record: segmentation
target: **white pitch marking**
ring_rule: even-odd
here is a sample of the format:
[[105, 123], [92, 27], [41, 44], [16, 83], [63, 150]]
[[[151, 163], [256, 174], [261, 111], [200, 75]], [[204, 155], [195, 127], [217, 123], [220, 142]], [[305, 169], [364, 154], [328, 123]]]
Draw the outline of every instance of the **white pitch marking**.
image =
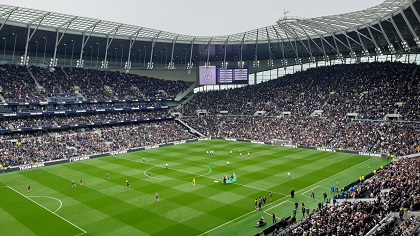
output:
[[[324, 181], [334, 177], [335, 176], [345, 172], [353, 168], [371, 160], [372, 158], [369, 159], [351, 167], [335, 174], [322, 180], [315, 183], [302, 189], [298, 191], [297, 192], [297, 193], [307, 188], [312, 189], [310, 188]], [[250, 214], [255, 212], [255, 210], [252, 211], [238, 217], [222, 224], [211, 229], [199, 235], [200, 236], [208, 233], [217, 229], [233, 222]], [[269, 205], [276, 202], [286, 198], [288, 196], [286, 196], [282, 198], [272, 202], [272, 203], [266, 205]]]
[[[204, 174], [198, 174], [185, 171], [182, 170], [169, 168], [170, 169], [184, 173], [202, 177], [214, 180], [216, 178], [214, 178], [207, 176], [205, 176], [212, 172], [211, 170]], [[234, 182], [236, 183], [231, 183], [234, 184], [262, 191], [266, 191], [269, 192], [269, 190], [259, 188], [247, 185], [241, 184]], [[169, 178], [162, 178], [154, 177], [150, 177], [145, 173], [152, 168], [148, 168], [145, 172], [144, 170], [144, 175], [150, 178], [161, 179], [171, 179]], [[272, 192], [279, 195], [286, 196], [288, 195], [285, 194], [272, 191], [270, 192]], [[139, 162], [141, 161], [132, 160], [124, 158], [119, 158], [122, 159], [127, 160], [135, 162]], [[158, 166], [145, 163], [147, 165], [154, 167], [160, 167]], [[176, 179], [175, 177], [174, 179]], [[179, 177], [178, 179], [180, 179]]]
[[[203, 233], [198, 235], [199, 236], [205, 235], [206, 234], [214, 230], [224, 226], [228, 224], [246, 216], [253, 213], [256, 213], [256, 210], [252, 210], [254, 211], [251, 211], [229, 221], [224, 223]], [[267, 205], [267, 206], [273, 204], [278, 201], [283, 200], [281, 199], [286, 198], [284, 197], [280, 199], [279, 199], [268, 204]]]
[[22, 196], [31, 201], [39, 206], [55, 215], [68, 223], [75, 227], [83, 232], [83, 233], [77, 235], [87, 234], [86, 233], [88, 232], [71, 222], [54, 212], [50, 210], [33, 200], [26, 196], [9, 186], [7, 186], [8, 188]]
[[265, 212], [271, 209], [276, 208], [276, 207], [288, 202], [294, 204], [294, 203], [289, 200], [285, 200], [287, 201], [284, 201], [276, 205], [264, 210], [264, 212]]
[[59, 210], [60, 210], [63, 204], [62, 205], [62, 201], [56, 198], [47, 196], [28, 196], [28, 198], [47, 198], [55, 200], [59, 202], [60, 204], [60, 206], [53, 212], [55, 213]]
[[[231, 183], [234, 184], [239, 185], [245, 187], [255, 189], [257, 190], [269, 192], [269, 190], [259, 188], [247, 185], [237, 183], [236, 181], [235, 183]], [[273, 193], [284, 196], [288, 196], [285, 194], [272, 191], [271, 192]]]

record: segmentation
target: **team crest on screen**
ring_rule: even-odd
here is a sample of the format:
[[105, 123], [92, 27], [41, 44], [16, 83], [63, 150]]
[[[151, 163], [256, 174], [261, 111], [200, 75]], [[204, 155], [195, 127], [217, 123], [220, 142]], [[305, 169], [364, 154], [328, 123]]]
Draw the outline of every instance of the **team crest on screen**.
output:
[[212, 74], [211, 71], [207, 70], [205, 72], [204, 70], [203, 77], [205, 80], [210, 80], [212, 78]]

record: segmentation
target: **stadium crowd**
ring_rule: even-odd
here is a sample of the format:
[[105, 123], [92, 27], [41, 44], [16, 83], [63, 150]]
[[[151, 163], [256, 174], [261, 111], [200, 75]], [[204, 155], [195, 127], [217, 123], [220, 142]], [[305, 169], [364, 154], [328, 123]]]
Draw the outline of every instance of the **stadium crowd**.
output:
[[[197, 109], [204, 109], [208, 111], [209, 116], [184, 117], [184, 121], [204, 135], [236, 138], [257, 139], [263, 141], [270, 141], [274, 139], [289, 140], [302, 146], [323, 146], [353, 150], [385, 153], [390, 152], [396, 155], [410, 154], [420, 151], [420, 128], [418, 124], [389, 122], [368, 122], [359, 120], [360, 118], [381, 119], [388, 113], [398, 114], [402, 120], [418, 120], [420, 111], [419, 78], [416, 65], [399, 63], [363, 63], [365, 64], [340, 65], [311, 69], [264, 83], [237, 89], [202, 93], [198, 94], [189, 102], [182, 106], [182, 114], [193, 115]], [[7, 100], [27, 101], [45, 98], [64, 93], [82, 93], [86, 97], [99, 99], [132, 98], [139, 96], [154, 95], [166, 93], [171, 97], [189, 87], [190, 83], [159, 80], [125, 73], [74, 68], [56, 68], [51, 71], [47, 68], [33, 67], [28, 68], [10, 65], [1, 65], [0, 70], [1, 95]], [[157, 112], [89, 114], [81, 116], [45, 116], [22, 118], [3, 118], [0, 122], [1, 129], [83, 123], [122, 119], [147, 118], [156, 115], [164, 115], [164, 111]], [[45, 109], [70, 109], [74, 110], [97, 106], [89, 104], [78, 107], [57, 107]], [[265, 111], [264, 116], [251, 116], [257, 111]], [[230, 116], [221, 116], [219, 111], [227, 111]], [[314, 110], [324, 110], [314, 118]], [[345, 117], [349, 113], [359, 113], [353, 117]], [[97, 105], [107, 107], [114, 106], [109, 104]], [[37, 79], [38, 88], [32, 76]]]
[[[314, 210], [314, 212], [289, 230], [284, 231], [279, 235], [365, 235], [390, 213], [409, 210], [418, 212], [420, 205], [419, 179], [420, 175], [419, 169], [420, 163], [420, 157], [415, 158], [403, 158], [396, 162], [391, 164], [378, 172], [372, 179], [368, 179], [355, 186], [357, 194], [351, 196], [355, 198], [366, 195], [359, 195], [361, 189], [371, 193], [376, 192], [373, 196], [375, 200], [369, 201], [345, 201], [341, 204], [327, 204], [319, 209]], [[418, 229], [411, 224], [416, 219], [411, 217], [404, 223], [400, 222], [386, 229], [388, 234], [380, 234], [381, 230], [376, 235], [401, 235], [403, 230], [411, 229], [410, 233]], [[409, 225], [405, 227], [398, 227], [401, 225]]]
[[343, 118], [349, 113], [357, 113], [359, 119], [381, 119], [387, 114], [398, 114], [402, 120], [420, 120], [420, 78], [420, 72], [415, 64], [391, 63], [387, 62], [383, 63], [365, 63], [314, 68], [288, 75], [278, 79], [255, 85], [230, 90], [212, 91], [198, 94], [189, 102], [182, 107], [183, 115], [195, 115], [195, 111], [200, 109], [207, 110], [209, 114], [218, 114], [222, 111], [227, 111], [232, 115], [252, 115], [257, 111], [266, 111], [266, 115], [275, 116], [282, 115], [282, 112], [291, 112], [292, 116], [299, 118], [310, 116], [316, 110], [323, 110], [322, 116], [332, 118]]
[[83, 99], [95, 100], [128, 99], [170, 98], [172, 98], [192, 85], [192, 82], [178, 81], [172, 81], [153, 78], [126, 73], [76, 68], [56, 68], [50, 71], [49, 68], [33, 67], [25, 68], [27, 67], [12, 65], [0, 65], [0, 90], [5, 102], [15, 102], [48, 101], [51, 97], [64, 96], [67, 94], [80, 94]]
[[28, 127], [44, 127], [51, 126], [68, 125], [72, 125], [84, 123], [93, 123], [100, 122], [105, 123], [109, 121], [135, 120], [139, 119], [158, 118], [168, 115], [167, 110], [151, 110], [149, 111], [125, 112], [104, 113], [94, 114], [83, 114], [79, 113], [75, 115], [53, 115], [39, 116], [18, 118], [16, 117], [6, 117], [0, 118], [0, 129], [16, 129]]
[[5, 100], [5, 102], [18, 102], [37, 101], [44, 100], [42, 95], [37, 92], [34, 81], [28, 72], [26, 67], [19, 66], [13, 65], [0, 65], [0, 94]]
[[297, 144], [304, 146], [315, 146], [319, 147], [324, 146], [339, 149], [343, 149], [355, 151], [359, 151], [383, 153], [391, 153], [395, 155], [405, 155], [420, 152], [420, 124], [388, 122], [377, 122], [357, 121], [349, 119], [345, 119], [313, 118], [309, 117], [298, 119], [291, 117], [236, 116], [219, 116], [184, 117], [181, 119], [201, 133], [206, 136], [229, 138], [258, 140], [268, 142], [276, 139], [281, 140], [289, 140]]
[[420, 194], [418, 187], [420, 184], [420, 171], [419, 173], [420, 157], [415, 158], [405, 158], [391, 165], [386, 166], [375, 175], [368, 179], [359, 183], [358, 185], [351, 187], [348, 191], [343, 191], [337, 195], [337, 198], [376, 198], [388, 202], [388, 206], [392, 211], [396, 211], [402, 207], [414, 211], [420, 211]]
[[15, 113], [22, 112], [20, 113], [27, 112], [44, 112], [67, 111], [72, 111], [89, 110], [104, 109], [127, 108], [141, 109], [153, 107], [166, 107], [168, 103], [162, 102], [130, 102], [132, 103], [126, 102], [106, 102], [104, 103], [89, 103], [63, 104], [47, 105], [43, 105], [13, 106], [9, 107], [5, 106], [0, 109], [0, 114], [6, 114]]
[[115, 150], [126, 150], [132, 148], [161, 144], [179, 140], [183, 140], [194, 137], [174, 121], [168, 121], [154, 122], [102, 127], [90, 129], [76, 129], [51, 132], [38, 132], [34, 134], [23, 133], [8, 135], [1, 135], [0, 144], [0, 163], [4, 167], [52, 160], [57, 159], [96, 154], [100, 154]]

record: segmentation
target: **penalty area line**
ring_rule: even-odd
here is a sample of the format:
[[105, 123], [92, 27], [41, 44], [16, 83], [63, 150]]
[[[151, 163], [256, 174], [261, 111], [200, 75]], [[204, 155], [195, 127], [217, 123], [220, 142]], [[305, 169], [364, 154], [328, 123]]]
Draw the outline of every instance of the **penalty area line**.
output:
[[54, 212], [48, 209], [37, 202], [28, 197], [9, 186], [7, 186], [8, 188], [22, 196], [27, 199], [39, 206], [51, 213], [63, 220], [75, 227], [83, 232], [84, 233], [76, 234], [78, 235], [76, 236], [85, 234], [88, 232], [71, 222]]

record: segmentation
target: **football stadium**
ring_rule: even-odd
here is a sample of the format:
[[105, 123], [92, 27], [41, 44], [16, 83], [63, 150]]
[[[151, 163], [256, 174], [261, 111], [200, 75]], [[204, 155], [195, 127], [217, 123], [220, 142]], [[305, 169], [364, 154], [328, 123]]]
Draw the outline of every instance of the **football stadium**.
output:
[[380, 4], [363, 10], [312, 18], [294, 17], [285, 9], [271, 25], [244, 32], [221, 36], [198, 36], [174, 33], [142, 26], [10, 5], [0, 4], [0, 235], [241, 235], [420, 235], [420, 66], [420, 0], [384, 0]]

